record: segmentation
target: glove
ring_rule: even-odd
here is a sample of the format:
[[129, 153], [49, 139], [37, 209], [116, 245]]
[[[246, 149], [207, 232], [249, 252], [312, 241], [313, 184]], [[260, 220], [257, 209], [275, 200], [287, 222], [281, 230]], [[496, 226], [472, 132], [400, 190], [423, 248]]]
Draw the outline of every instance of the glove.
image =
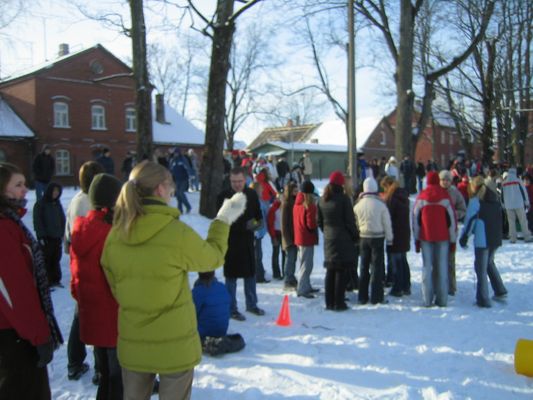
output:
[[466, 236], [462, 236], [459, 240], [459, 243], [460, 245], [463, 249], [467, 247], [467, 243], [468, 239]]
[[246, 206], [247, 199], [244, 193], [240, 192], [235, 194], [229, 199], [225, 199], [220, 209], [217, 214], [216, 219], [217, 219], [229, 225], [230, 225], [244, 213]]
[[456, 243], [450, 243], [449, 246], [449, 252], [455, 252], [456, 250]]
[[421, 249], [421, 244], [419, 240], [416, 240], [415, 243], [415, 251], [416, 253], [420, 253]]
[[258, 229], [259, 223], [256, 219], [251, 219], [246, 222], [246, 229], [252, 231], [254, 231]]
[[53, 357], [53, 346], [51, 340], [46, 343], [41, 345], [36, 346], [38, 357], [37, 367], [40, 368], [46, 367], [46, 365], [52, 361]]

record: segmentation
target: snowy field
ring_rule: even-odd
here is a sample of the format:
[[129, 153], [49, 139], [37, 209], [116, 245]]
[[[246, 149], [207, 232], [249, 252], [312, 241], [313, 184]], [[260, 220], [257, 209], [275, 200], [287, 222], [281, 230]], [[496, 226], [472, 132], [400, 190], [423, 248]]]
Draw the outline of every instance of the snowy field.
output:
[[[388, 297], [389, 304], [359, 306], [356, 302], [356, 294], [349, 294], [350, 310], [340, 313], [325, 311], [323, 295], [323, 251], [321, 242], [315, 249], [314, 269], [311, 279], [314, 286], [322, 289], [317, 299], [303, 299], [290, 294], [291, 327], [280, 327], [275, 324], [284, 294], [281, 281], [258, 285], [259, 306], [265, 309], [267, 315], [260, 317], [246, 313], [247, 320], [243, 322], [231, 320], [229, 332], [242, 334], [247, 344], [242, 352], [218, 358], [205, 357], [195, 371], [192, 398], [204, 400], [265, 399], [323, 400], [363, 399], [533, 399], [533, 378], [517, 375], [514, 370], [514, 348], [518, 338], [533, 339], [533, 244], [518, 243], [513, 245], [506, 242], [496, 255], [496, 262], [509, 293], [506, 303], [494, 302], [491, 309], [481, 309], [475, 306], [475, 276], [473, 268], [473, 248], [457, 251], [457, 295], [450, 298], [447, 308], [425, 308], [421, 306], [421, 256], [413, 251], [408, 254], [412, 277], [412, 296], [400, 298]], [[91, 383], [92, 371], [77, 381], [67, 380], [66, 342], [57, 352], [49, 368], [53, 400], [95, 399], [96, 387]], [[53, 291], [54, 306], [64, 337], [68, 337], [74, 306], [68, 287], [70, 277], [68, 256], [64, 255], [62, 261], [64, 288]], [[199, 193], [188, 193], [194, 212], [181, 218], [205, 238], [210, 220], [198, 215]], [[266, 237], [263, 241], [264, 263], [270, 277], [271, 244]], [[76, 190], [68, 187], [61, 198], [65, 209]], [[26, 225], [31, 227], [31, 211], [35, 198], [34, 192], [30, 192]], [[237, 298], [240, 310], [244, 312], [244, 296], [240, 280]], [[88, 362], [93, 365], [92, 351], [88, 353]], [[190, 274], [190, 283], [196, 279], [196, 274]], [[219, 268], [216, 275], [222, 280], [222, 272]], [[321, 189], [326, 182], [315, 182]]]

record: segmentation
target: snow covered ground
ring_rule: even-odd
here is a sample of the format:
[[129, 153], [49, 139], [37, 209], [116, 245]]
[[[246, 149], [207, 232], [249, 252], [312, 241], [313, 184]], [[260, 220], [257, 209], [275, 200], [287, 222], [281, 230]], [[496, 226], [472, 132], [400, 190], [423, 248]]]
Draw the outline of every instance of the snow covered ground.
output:
[[[275, 324], [284, 294], [281, 281], [258, 285], [259, 306], [266, 310], [266, 316], [260, 317], [246, 313], [247, 320], [243, 322], [230, 321], [230, 333], [240, 332], [248, 343], [242, 352], [218, 358], [205, 357], [195, 371], [192, 399], [232, 399], [323, 399], [327, 400], [346, 399], [533, 399], [533, 379], [514, 373], [514, 349], [518, 338], [533, 339], [533, 244], [516, 243], [512, 245], [506, 242], [496, 255], [496, 262], [509, 293], [506, 303], [494, 302], [491, 309], [480, 309], [474, 305], [475, 285], [472, 247], [457, 252], [457, 295], [450, 298], [447, 308], [425, 308], [421, 306], [421, 256], [413, 251], [408, 254], [412, 277], [412, 296], [400, 298], [389, 297], [389, 304], [374, 306], [356, 304], [356, 294], [349, 294], [350, 310], [340, 313], [325, 311], [323, 295], [324, 272], [322, 242], [316, 247], [312, 283], [323, 290], [316, 299], [305, 299], [290, 295], [291, 327], [280, 327]], [[91, 382], [92, 373], [87, 374], [78, 381], [67, 380], [66, 342], [57, 352], [49, 368], [53, 399], [95, 399], [96, 389]], [[62, 261], [64, 288], [53, 291], [55, 309], [64, 337], [68, 337], [74, 306], [69, 290], [69, 257], [64, 255]], [[181, 218], [205, 237], [210, 220], [198, 215], [199, 193], [189, 193], [194, 212]], [[263, 243], [265, 268], [270, 272], [271, 245], [266, 237]], [[65, 209], [75, 192], [74, 188], [66, 188], [61, 199]], [[35, 194], [30, 192], [26, 225], [32, 227], [31, 215]], [[238, 289], [238, 304], [243, 312], [244, 298], [241, 280]], [[321, 189], [327, 182], [315, 182]], [[216, 275], [223, 280], [222, 272], [219, 268]], [[93, 357], [90, 353], [87, 359], [93, 366]], [[196, 274], [191, 274], [190, 281], [196, 280]]]

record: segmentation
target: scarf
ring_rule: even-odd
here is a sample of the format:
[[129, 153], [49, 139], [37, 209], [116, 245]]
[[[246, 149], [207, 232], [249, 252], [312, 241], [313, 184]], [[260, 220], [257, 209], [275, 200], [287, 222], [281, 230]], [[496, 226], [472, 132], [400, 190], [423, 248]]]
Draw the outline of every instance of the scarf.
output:
[[40, 300], [41, 306], [45, 314], [51, 333], [51, 341], [55, 350], [64, 342], [56, 319], [54, 314], [53, 305], [50, 294], [46, 270], [45, 265], [45, 261], [43, 253], [39, 244], [31, 232], [23, 223], [20, 215], [14, 210], [25, 208], [26, 200], [10, 200], [11, 205], [16, 208], [6, 207], [3, 211], [3, 215], [17, 223], [22, 230], [27, 240], [29, 241], [33, 260], [33, 274]]

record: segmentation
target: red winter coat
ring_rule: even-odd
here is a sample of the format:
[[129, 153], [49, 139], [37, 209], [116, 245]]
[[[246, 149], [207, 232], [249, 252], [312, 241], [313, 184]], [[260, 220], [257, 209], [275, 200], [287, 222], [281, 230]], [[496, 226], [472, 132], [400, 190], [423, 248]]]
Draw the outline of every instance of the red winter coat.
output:
[[457, 188], [462, 195], [465, 201], [465, 203], [468, 203], [469, 197], [468, 192], [468, 188], [469, 182], [468, 184], [468, 179], [463, 179], [457, 184]]
[[417, 196], [413, 210], [413, 229], [414, 239], [431, 242], [447, 241], [451, 242], [455, 242], [457, 234], [457, 223], [455, 211], [453, 207], [447, 190], [442, 188], [439, 184], [431, 184]]
[[[279, 210], [281, 205], [281, 201], [277, 198], [272, 204], [269, 209], [267, 215], [267, 228], [268, 232], [272, 239], [276, 237], [275, 221], [276, 219], [276, 212], [281, 212], [281, 210]], [[276, 231], [280, 232], [280, 228]]]
[[34, 346], [46, 343], [50, 337], [50, 331], [46, 317], [40, 303], [38, 291], [34, 282], [32, 258], [30, 243], [17, 223], [10, 219], [0, 216], [0, 253], [1, 257], [0, 266], [1, 289], [0, 294], [0, 329], [14, 329], [19, 337], [30, 342]]
[[317, 206], [313, 203], [309, 205], [307, 210], [304, 205], [304, 193], [298, 192], [293, 210], [294, 241], [296, 246], [313, 246], [318, 244]]
[[117, 327], [118, 305], [111, 292], [100, 263], [104, 243], [112, 226], [104, 221], [104, 212], [99, 210], [92, 210], [84, 217], [77, 217], [74, 224], [70, 248], [71, 262], [71, 290], [73, 297], [78, 301], [80, 332], [80, 337], [83, 343], [101, 347], [117, 347]]

